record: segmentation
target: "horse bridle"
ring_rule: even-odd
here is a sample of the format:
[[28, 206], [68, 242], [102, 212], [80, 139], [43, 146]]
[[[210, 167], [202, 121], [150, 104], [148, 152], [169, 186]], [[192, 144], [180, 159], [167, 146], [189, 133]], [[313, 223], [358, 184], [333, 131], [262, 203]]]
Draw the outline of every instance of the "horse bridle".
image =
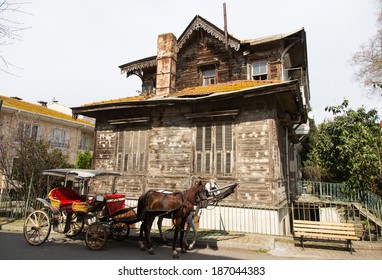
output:
[[198, 191], [195, 196], [195, 203], [192, 204], [195, 205], [195, 206], [200, 204], [202, 201], [206, 201], [208, 200], [207, 195], [206, 196], [207, 191], [203, 185], [205, 196], [205, 198], [201, 198], [200, 196], [200, 192]]

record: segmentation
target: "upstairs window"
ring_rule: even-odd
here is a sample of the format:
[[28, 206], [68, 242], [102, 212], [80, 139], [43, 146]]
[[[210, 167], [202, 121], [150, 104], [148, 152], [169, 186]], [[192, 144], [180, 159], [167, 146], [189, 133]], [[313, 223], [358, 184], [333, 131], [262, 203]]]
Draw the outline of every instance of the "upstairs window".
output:
[[30, 136], [33, 140], [38, 141], [40, 140], [41, 136], [41, 127], [42, 126], [33, 124], [32, 127], [31, 132], [31, 136]]
[[32, 139], [36, 141], [39, 141], [41, 137], [41, 129], [40, 125], [27, 123], [25, 122], [19, 122], [18, 129], [18, 138], [19, 140]]
[[88, 135], [84, 133], [82, 133], [81, 138], [79, 145], [79, 149], [84, 150], [86, 150], [90, 148], [90, 145], [91, 141], [89, 135]]
[[254, 62], [252, 65], [252, 79], [255, 80], [266, 80], [268, 79], [267, 66], [267, 62], [265, 61], [262, 61], [258, 62]]
[[54, 129], [51, 131], [49, 143], [50, 145], [51, 146], [57, 148], [68, 148], [69, 146], [69, 134], [66, 130], [62, 129]]
[[201, 85], [205, 86], [208, 85], [212, 85], [216, 83], [216, 76], [215, 69], [211, 69], [207, 70], [203, 70], [202, 72], [203, 78], [203, 84]]

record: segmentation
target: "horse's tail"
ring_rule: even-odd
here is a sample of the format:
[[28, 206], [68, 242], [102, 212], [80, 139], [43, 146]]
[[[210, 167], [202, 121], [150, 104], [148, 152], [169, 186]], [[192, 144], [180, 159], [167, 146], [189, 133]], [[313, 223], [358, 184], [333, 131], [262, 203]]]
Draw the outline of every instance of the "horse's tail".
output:
[[140, 196], [138, 200], [137, 213], [137, 217], [138, 221], [140, 221], [144, 219], [145, 214], [147, 210], [147, 203], [148, 199], [151, 194], [152, 191], [148, 191]]
[[145, 202], [146, 198], [145, 200], [146, 193], [144, 194], [143, 194], [139, 197], [138, 201], [137, 212], [137, 217], [138, 221], [141, 221], [143, 218], [146, 206], [145, 208]]

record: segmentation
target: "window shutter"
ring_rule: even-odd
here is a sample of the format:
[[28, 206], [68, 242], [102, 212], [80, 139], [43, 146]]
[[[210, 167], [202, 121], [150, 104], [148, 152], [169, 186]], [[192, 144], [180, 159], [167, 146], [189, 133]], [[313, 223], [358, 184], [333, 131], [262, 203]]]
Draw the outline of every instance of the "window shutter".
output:
[[233, 133], [232, 124], [220, 124], [213, 125], [196, 126], [196, 141], [195, 146], [196, 150], [195, 159], [195, 172], [201, 175], [232, 175], [233, 142]]
[[146, 169], [146, 152], [147, 138], [147, 134], [145, 130], [136, 130], [130, 131], [120, 132], [118, 141], [117, 158], [117, 162], [118, 170], [126, 172], [144, 172]]

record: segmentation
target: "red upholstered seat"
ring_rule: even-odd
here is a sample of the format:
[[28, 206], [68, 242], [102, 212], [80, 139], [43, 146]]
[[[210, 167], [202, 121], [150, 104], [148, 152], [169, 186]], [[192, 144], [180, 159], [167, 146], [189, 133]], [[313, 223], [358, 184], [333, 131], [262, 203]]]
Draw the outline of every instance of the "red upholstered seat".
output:
[[125, 195], [123, 194], [106, 194], [104, 196], [106, 200], [106, 204], [108, 208], [109, 214], [111, 215], [118, 211], [119, 210], [124, 208], [125, 204]]
[[55, 188], [50, 191], [49, 195], [48, 195], [51, 201], [52, 205], [56, 207], [61, 209], [64, 208], [68, 211], [72, 206], [73, 202], [85, 202], [87, 197], [83, 195], [79, 195], [77, 192], [70, 188], [62, 187], [58, 187], [60, 188]]

